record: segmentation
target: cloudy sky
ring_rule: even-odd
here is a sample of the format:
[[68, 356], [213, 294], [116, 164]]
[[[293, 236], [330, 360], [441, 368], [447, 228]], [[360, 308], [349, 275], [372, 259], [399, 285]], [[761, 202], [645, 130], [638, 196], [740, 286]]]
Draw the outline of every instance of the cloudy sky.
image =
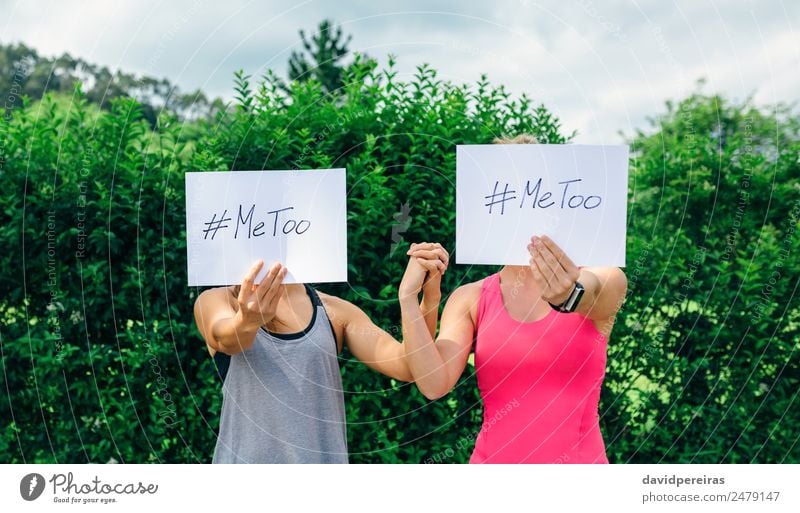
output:
[[494, 84], [504, 84], [514, 93], [526, 92], [555, 112], [568, 130], [578, 130], [577, 143], [620, 143], [619, 130], [627, 134], [647, 126], [646, 118], [662, 111], [665, 99], [678, 99], [697, 88], [698, 78], [707, 80], [702, 89], [740, 100], [752, 95], [758, 105], [797, 101], [800, 88], [800, 2], [795, 0], [732, 1], [596, 0], [441, 2], [434, 0], [398, 2], [342, 1], [174, 1], [142, 0], [125, 2], [0, 0], [0, 43], [21, 41], [50, 57], [65, 52], [117, 69], [171, 79], [185, 90], [200, 88], [214, 96], [232, 97], [232, 71], [242, 68], [256, 75], [271, 67], [284, 76], [289, 53], [299, 46], [298, 28], [313, 29], [322, 18], [332, 17], [354, 36], [350, 49], [364, 52], [384, 63], [388, 54], [397, 56], [400, 74], [411, 75], [417, 65], [427, 61], [447, 80], [472, 83], [484, 72]]

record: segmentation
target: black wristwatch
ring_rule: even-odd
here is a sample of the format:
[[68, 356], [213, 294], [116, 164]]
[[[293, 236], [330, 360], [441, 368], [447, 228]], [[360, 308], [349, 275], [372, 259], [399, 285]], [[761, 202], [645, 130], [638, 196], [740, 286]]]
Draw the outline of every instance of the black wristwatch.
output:
[[552, 308], [563, 313], [571, 313], [575, 311], [583, 295], [585, 290], [581, 283], [576, 281], [574, 288], [568, 297], [563, 303], [556, 305], [549, 303]]

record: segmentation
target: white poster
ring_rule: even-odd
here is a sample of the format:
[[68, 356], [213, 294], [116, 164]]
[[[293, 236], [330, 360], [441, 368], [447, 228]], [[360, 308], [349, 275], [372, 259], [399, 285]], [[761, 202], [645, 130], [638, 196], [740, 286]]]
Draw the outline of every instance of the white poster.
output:
[[464, 264], [528, 265], [530, 257], [527, 248], [532, 235], [549, 235], [578, 266], [625, 266], [626, 238], [628, 147], [624, 145], [600, 145], [492, 144], [457, 146], [456, 263]]
[[255, 283], [264, 276], [272, 262], [281, 262], [288, 270], [284, 283], [338, 282], [347, 280], [346, 195], [345, 169], [328, 170], [192, 172], [185, 174], [188, 272], [189, 286], [210, 286], [239, 284], [255, 261], [262, 259], [265, 264]]

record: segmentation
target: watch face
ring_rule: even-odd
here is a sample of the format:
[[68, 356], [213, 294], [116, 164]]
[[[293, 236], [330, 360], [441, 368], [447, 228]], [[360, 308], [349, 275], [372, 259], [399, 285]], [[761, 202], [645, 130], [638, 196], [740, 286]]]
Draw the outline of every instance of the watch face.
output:
[[584, 287], [577, 281], [572, 293], [568, 299], [563, 306], [563, 310], [570, 313], [575, 311], [584, 292]]

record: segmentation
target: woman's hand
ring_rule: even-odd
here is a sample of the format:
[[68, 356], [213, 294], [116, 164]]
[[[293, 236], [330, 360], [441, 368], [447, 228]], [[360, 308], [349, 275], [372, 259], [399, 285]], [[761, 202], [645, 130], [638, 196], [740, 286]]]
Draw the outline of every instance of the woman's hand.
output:
[[411, 244], [407, 254], [410, 259], [400, 285], [399, 292], [400, 299], [418, 296], [421, 290], [426, 297], [440, 297], [440, 290], [441, 278], [449, 263], [449, 253], [438, 243]]
[[259, 285], [253, 284], [256, 277], [263, 267], [264, 262], [260, 259], [251, 268], [242, 283], [237, 300], [239, 306], [235, 319], [238, 326], [257, 329], [261, 326], [268, 323], [274, 319], [278, 301], [283, 291], [282, 281], [287, 272], [287, 268], [278, 263], [273, 264]]
[[559, 305], [567, 299], [573, 290], [580, 275], [579, 269], [556, 243], [546, 235], [541, 237], [533, 236], [527, 250], [531, 253], [530, 265], [534, 280], [540, 288], [542, 298], [552, 304]]

